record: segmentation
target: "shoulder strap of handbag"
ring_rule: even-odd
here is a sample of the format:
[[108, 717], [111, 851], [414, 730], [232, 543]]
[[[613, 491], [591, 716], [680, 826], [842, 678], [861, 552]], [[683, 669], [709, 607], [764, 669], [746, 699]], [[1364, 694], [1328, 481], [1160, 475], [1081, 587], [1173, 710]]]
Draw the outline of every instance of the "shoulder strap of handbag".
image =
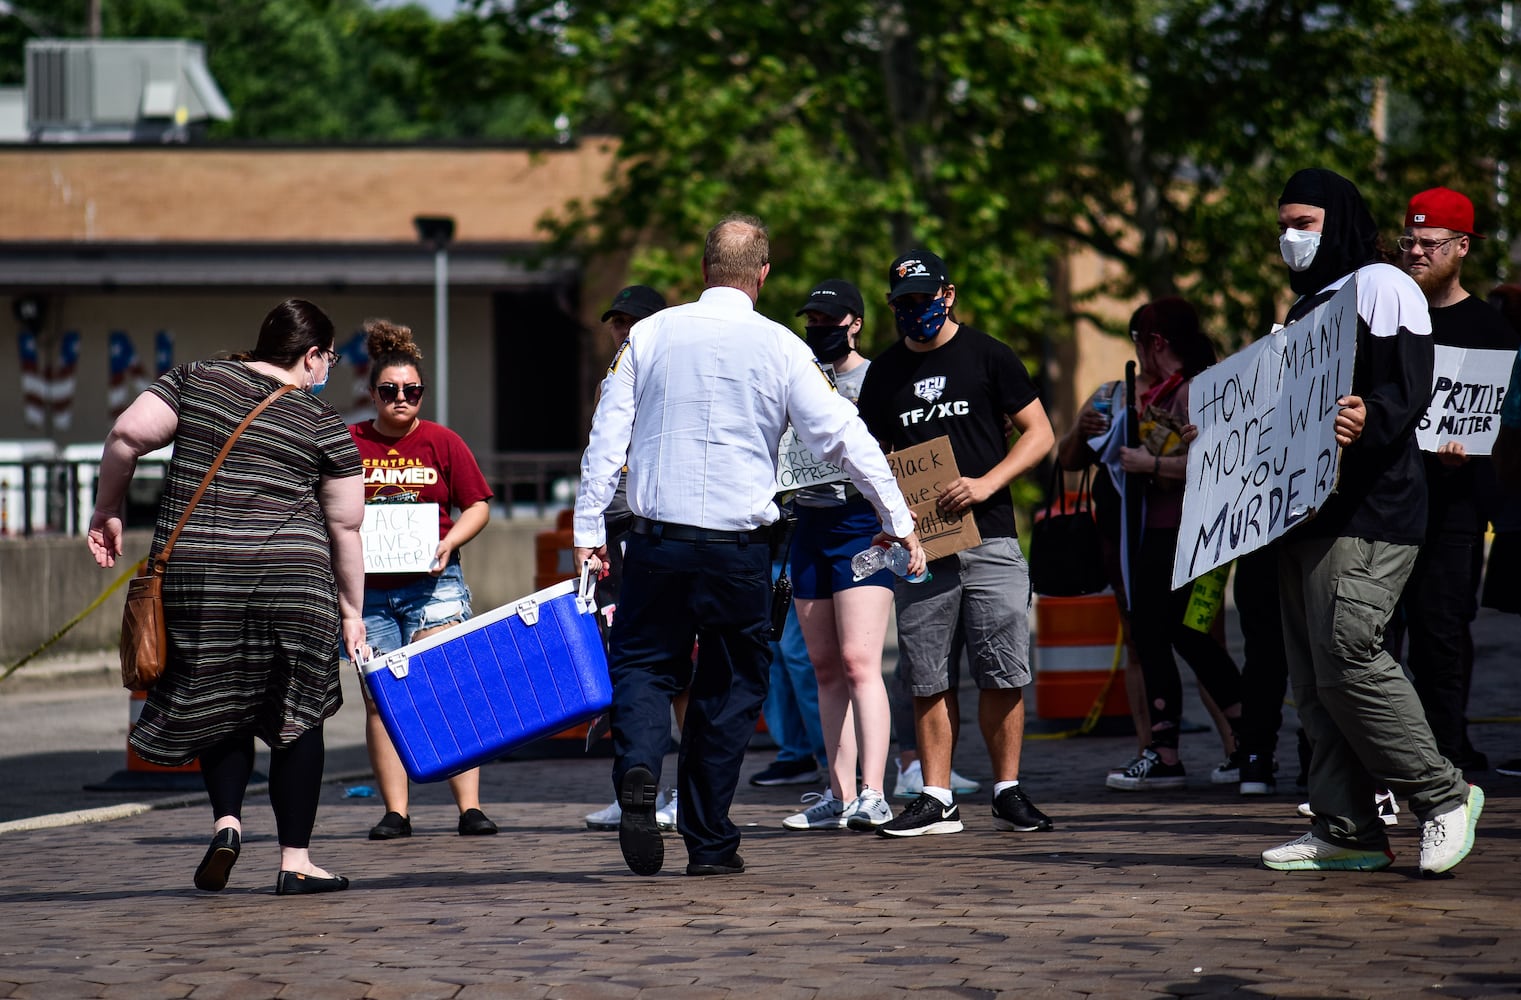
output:
[[212, 479], [223, 463], [237, 439], [266, 408], [280, 396], [296, 387], [287, 383], [275, 390], [255, 407], [242, 421], [225, 442], [219, 454], [208, 470], [199, 486], [188, 503], [177, 524], [163, 548], [153, 562], [158, 572], [164, 572], [170, 553], [194, 509], [209, 486]]

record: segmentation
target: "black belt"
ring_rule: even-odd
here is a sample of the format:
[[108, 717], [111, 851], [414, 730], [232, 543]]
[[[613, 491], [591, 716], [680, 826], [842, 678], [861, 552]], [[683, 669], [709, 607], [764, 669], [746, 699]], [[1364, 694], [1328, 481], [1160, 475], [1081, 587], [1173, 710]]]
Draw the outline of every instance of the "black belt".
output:
[[631, 529], [633, 533], [672, 541], [743, 544], [769, 541], [770, 526], [759, 527], [748, 531], [731, 531], [708, 529], [692, 526], [656, 521], [635, 515]]

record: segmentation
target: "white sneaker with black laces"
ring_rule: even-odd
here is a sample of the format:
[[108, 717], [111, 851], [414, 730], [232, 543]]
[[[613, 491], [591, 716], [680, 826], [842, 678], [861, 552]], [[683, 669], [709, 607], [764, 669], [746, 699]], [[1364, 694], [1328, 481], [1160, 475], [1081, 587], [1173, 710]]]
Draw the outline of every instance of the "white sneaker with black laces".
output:
[[937, 834], [947, 834], [961, 832], [964, 827], [960, 819], [957, 805], [946, 806], [933, 796], [922, 793], [895, 818], [876, 828], [879, 835], [893, 837], [907, 837]]
[[1179, 789], [1186, 787], [1186, 773], [1181, 761], [1173, 764], [1165, 763], [1155, 749], [1147, 747], [1124, 770], [1106, 775], [1106, 786], [1114, 790], [1133, 791]]
[[814, 803], [801, 812], [790, 816], [783, 820], [784, 828], [795, 831], [836, 830], [845, 828], [844, 804], [834, 797], [830, 789], [822, 793], [810, 792], [803, 795], [801, 801], [805, 803]]
[[881, 792], [875, 789], [865, 788], [844, 810], [845, 825], [852, 830], [867, 832], [873, 830], [893, 819], [892, 809], [883, 797]]
[[1477, 786], [1470, 785], [1467, 799], [1464, 803], [1421, 824], [1420, 871], [1426, 875], [1436, 875], [1447, 871], [1454, 867], [1469, 854], [1473, 846], [1476, 826], [1485, 801], [1484, 792]]
[[[1375, 793], [1375, 805], [1381, 822], [1386, 826], [1398, 826], [1398, 816], [1400, 809], [1392, 791], [1385, 790]], [[1313, 819], [1315, 814], [1309, 802], [1301, 802], [1297, 808], [1297, 814], [1303, 817]]]

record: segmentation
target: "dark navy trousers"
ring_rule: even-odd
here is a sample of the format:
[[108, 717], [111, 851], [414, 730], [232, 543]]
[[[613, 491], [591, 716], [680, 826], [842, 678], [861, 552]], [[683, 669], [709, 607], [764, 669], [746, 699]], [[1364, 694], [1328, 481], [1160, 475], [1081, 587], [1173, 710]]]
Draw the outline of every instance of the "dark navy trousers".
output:
[[[771, 654], [768, 643], [771, 583], [769, 546], [764, 542], [688, 542], [632, 533], [627, 540], [621, 590], [611, 633], [609, 663], [613, 689], [611, 725], [615, 756], [613, 779], [615, 792], [629, 768], [644, 765], [658, 778], [668, 745], [671, 699], [690, 684], [691, 694], [678, 756], [678, 825], [692, 863], [705, 864], [726, 860], [737, 848], [741, 835], [728, 816], [746, 750], [767, 692]], [[695, 670], [691, 656], [694, 640], [698, 650]]]

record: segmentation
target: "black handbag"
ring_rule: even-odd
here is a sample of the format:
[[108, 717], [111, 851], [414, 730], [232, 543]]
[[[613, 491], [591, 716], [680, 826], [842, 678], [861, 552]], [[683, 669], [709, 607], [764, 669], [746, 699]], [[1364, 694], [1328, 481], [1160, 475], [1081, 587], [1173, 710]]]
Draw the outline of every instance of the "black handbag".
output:
[[1033, 524], [1030, 551], [1030, 570], [1032, 589], [1042, 596], [1067, 597], [1101, 592], [1110, 585], [1104, 564], [1099, 529], [1093, 515], [1091, 488], [1091, 466], [1084, 469], [1074, 510], [1068, 509], [1061, 468], [1058, 462], [1054, 467], [1052, 483], [1044, 512]]

